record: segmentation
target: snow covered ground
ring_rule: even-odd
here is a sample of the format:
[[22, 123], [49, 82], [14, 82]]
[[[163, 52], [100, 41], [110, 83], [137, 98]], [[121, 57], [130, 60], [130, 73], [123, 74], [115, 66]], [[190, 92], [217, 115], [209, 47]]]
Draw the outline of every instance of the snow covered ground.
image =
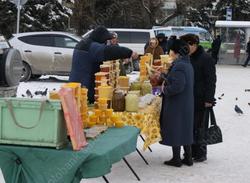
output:
[[[163, 165], [163, 162], [171, 158], [171, 148], [157, 144], [151, 146], [153, 152], [146, 151], [142, 153], [151, 165], [147, 166], [136, 152], [127, 156], [128, 161], [140, 177], [142, 183], [150, 183], [154, 182], [159, 183], [192, 183], [196, 182], [203, 183], [250, 183], [250, 107], [250, 92], [245, 92], [245, 89], [250, 89], [250, 68], [244, 68], [240, 66], [223, 66], [219, 65], [217, 68], [217, 75], [218, 79], [216, 97], [220, 97], [223, 92], [224, 94], [223, 98], [217, 101], [217, 105], [215, 109], [218, 124], [221, 128], [223, 132], [224, 143], [208, 147], [208, 160], [203, 163], [197, 163], [190, 167], [185, 166], [178, 168], [170, 167]], [[28, 88], [33, 92], [37, 90], [44, 90], [45, 88], [49, 88], [49, 90], [58, 89], [63, 81], [49, 78], [44, 76], [42, 80], [23, 83], [22, 82], [18, 90], [18, 96], [24, 95], [27, 88]], [[111, 173], [107, 175], [108, 181], [116, 183], [123, 183], [127, 182], [134, 183], [138, 182], [123, 161], [114, 164]], [[101, 178], [96, 179], [82, 180], [81, 183], [101, 183], [105, 181]], [[240, 116], [234, 112], [234, 105], [237, 104], [243, 110], [244, 114]], [[138, 148], [142, 150], [142, 143], [141, 139], [138, 139]], [[60, 79], [67, 79], [67, 77], [57, 77]], [[236, 96], [238, 99], [236, 102]]]

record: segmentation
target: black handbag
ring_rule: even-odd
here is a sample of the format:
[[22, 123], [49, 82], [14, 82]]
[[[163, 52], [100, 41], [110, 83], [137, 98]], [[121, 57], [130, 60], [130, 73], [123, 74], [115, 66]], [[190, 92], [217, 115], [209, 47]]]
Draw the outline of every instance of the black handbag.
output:
[[217, 144], [223, 142], [222, 133], [220, 127], [217, 125], [216, 120], [214, 113], [213, 108], [210, 108], [206, 110], [210, 111], [209, 112], [210, 120], [210, 124], [208, 128], [205, 133], [205, 139], [204, 139], [206, 144], [209, 145]]

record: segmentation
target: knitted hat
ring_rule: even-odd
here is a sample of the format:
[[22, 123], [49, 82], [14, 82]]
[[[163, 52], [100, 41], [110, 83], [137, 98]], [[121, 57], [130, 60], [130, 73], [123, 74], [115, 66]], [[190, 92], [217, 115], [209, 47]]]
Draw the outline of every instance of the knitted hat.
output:
[[185, 56], [189, 54], [189, 48], [188, 44], [184, 41], [179, 39], [175, 39], [177, 40], [173, 40], [173, 42], [171, 46], [170, 45], [170, 50], [174, 51], [176, 53], [180, 54], [181, 56]]
[[108, 40], [112, 39], [112, 35], [104, 26], [100, 26], [98, 27], [92, 31], [90, 35], [90, 39], [91, 39], [96, 42], [103, 43], [104, 43]]
[[193, 34], [186, 34], [182, 36], [181, 35], [180, 39], [186, 42], [191, 45], [196, 44], [198, 45], [199, 43], [199, 37], [197, 35]]

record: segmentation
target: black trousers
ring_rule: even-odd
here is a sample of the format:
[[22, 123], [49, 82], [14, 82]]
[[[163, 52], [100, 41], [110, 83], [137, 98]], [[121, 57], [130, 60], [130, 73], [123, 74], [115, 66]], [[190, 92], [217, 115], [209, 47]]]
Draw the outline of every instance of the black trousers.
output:
[[204, 119], [205, 108], [200, 109], [202, 110], [195, 110], [194, 117], [194, 143], [192, 146], [192, 156], [195, 158], [199, 158], [203, 157], [207, 155], [207, 146], [205, 143], [201, 143], [200, 140], [205, 134], [207, 129], [208, 129], [208, 124], [205, 124]]
[[[181, 150], [181, 146], [172, 146], [173, 155], [173, 159], [178, 160], [182, 159], [181, 158], [180, 156]], [[185, 145], [184, 147], [183, 145], [184, 151], [184, 157], [187, 158], [187, 159], [192, 157], [192, 149], [191, 145]]]
[[248, 56], [244, 64], [242, 65], [247, 66], [250, 60], [250, 54], [248, 54]]

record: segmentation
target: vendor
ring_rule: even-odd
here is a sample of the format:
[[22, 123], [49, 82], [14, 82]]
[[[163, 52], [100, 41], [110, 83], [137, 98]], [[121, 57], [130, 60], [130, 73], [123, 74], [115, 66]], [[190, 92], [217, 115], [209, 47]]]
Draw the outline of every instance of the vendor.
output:
[[151, 38], [149, 42], [149, 44], [145, 51], [145, 53], [149, 53], [153, 55], [153, 60], [156, 60], [162, 58], [159, 56], [164, 54], [163, 48], [162, 50], [161, 46], [159, 46], [159, 42], [157, 38]]
[[105, 27], [101, 26], [95, 29], [90, 35], [87, 39], [81, 40], [76, 46], [74, 50], [71, 71], [69, 79], [70, 82], [80, 82], [84, 86], [88, 88], [88, 97], [89, 103], [94, 103], [95, 72], [96, 73], [100, 71], [100, 65], [105, 61], [120, 59], [131, 58], [129, 57], [136, 58], [138, 57], [137, 53], [136, 53], [129, 49], [125, 47], [116, 46], [110, 45], [106, 45], [108, 40], [112, 39], [112, 35]]

